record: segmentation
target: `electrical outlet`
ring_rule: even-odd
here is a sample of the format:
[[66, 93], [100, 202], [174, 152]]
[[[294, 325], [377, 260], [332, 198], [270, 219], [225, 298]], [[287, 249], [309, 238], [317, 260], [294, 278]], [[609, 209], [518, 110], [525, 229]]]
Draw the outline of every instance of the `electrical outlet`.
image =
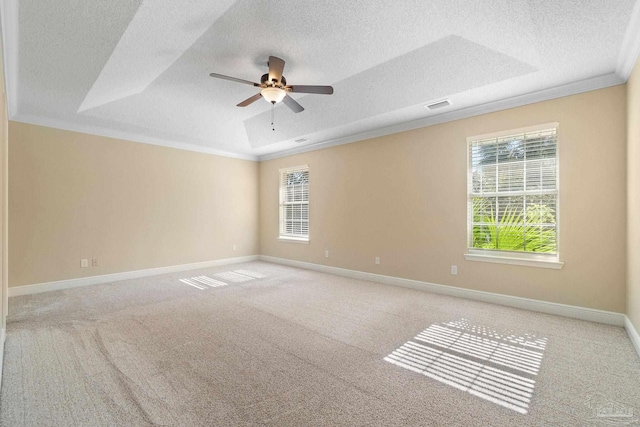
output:
[[93, 258], [91, 261], [91, 265], [92, 267], [96, 267], [99, 266], [98, 260], [97, 258]]
[[458, 269], [456, 265], [451, 265], [451, 275], [457, 275], [458, 273]]
[[329, 250], [326, 250], [325, 253], [325, 258], [329, 258]]
[[87, 268], [89, 266], [88, 261], [88, 259], [81, 259], [81, 268]]
[[237, 246], [235, 243], [232, 247], [233, 251], [236, 251], [237, 247]]
[[375, 264], [380, 264], [380, 257], [375, 257]]

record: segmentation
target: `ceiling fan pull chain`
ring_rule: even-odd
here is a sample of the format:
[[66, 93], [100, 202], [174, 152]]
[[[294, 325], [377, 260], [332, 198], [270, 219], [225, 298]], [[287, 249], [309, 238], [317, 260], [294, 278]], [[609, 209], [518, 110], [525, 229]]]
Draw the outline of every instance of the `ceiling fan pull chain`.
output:
[[271, 113], [271, 121], [272, 131], [275, 131], [274, 122], [274, 112], [275, 104], [272, 104]]

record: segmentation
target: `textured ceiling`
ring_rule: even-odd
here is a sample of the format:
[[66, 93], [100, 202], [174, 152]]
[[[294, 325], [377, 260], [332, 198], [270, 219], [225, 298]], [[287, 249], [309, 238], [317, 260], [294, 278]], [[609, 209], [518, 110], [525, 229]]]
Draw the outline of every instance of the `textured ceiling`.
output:
[[[197, 150], [259, 156], [334, 140], [353, 138], [380, 128], [423, 119], [594, 78], [615, 75], [626, 37], [638, 30], [631, 27], [635, 0], [492, 0], [415, 0], [319, 1], [193, 0], [176, 2], [167, 0], [48, 0], [44, 2], [21, 2], [3, 15], [5, 45], [13, 46], [17, 54], [7, 56], [8, 68], [17, 70], [12, 82], [16, 89], [8, 91], [12, 119]], [[234, 105], [258, 92], [254, 87], [208, 77], [211, 71], [257, 82], [266, 71], [270, 54], [286, 60], [285, 75], [289, 84], [332, 85], [336, 91], [333, 96], [292, 94], [306, 109], [297, 115], [281, 104], [275, 106], [275, 132], [271, 128], [271, 107], [261, 100], [243, 109]], [[449, 98], [452, 105], [439, 110], [427, 111], [424, 104]], [[293, 141], [301, 137], [308, 140], [300, 145]], [[625, 75], [607, 82], [625, 81]]]

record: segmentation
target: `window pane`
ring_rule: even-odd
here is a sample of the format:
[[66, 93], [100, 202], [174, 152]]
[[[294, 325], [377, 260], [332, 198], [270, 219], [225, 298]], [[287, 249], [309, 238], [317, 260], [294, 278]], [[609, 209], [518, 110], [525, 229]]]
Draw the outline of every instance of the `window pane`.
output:
[[483, 165], [481, 168], [481, 178], [482, 192], [486, 193], [487, 192], [496, 192], [496, 174], [497, 166], [495, 163], [488, 165]]
[[557, 145], [556, 134], [555, 130], [551, 131], [546, 131], [527, 134], [525, 146], [526, 146], [526, 156], [527, 160], [531, 160], [545, 158], [556, 158]]
[[520, 161], [518, 162], [503, 163], [498, 165], [498, 191], [503, 192], [516, 191], [520, 191], [524, 189], [524, 172], [525, 166], [524, 162]]
[[472, 246], [473, 248], [490, 249], [496, 249], [495, 227], [490, 226], [486, 225], [475, 225], [473, 228], [473, 237]]
[[485, 224], [496, 221], [495, 220], [496, 204], [497, 198], [494, 197], [490, 198], [478, 197], [473, 199], [473, 223], [476, 224], [478, 223]]
[[482, 187], [482, 172], [480, 168], [474, 167], [471, 173], [471, 181], [470, 183], [471, 187], [470, 191], [475, 194], [477, 194], [481, 193]]
[[531, 226], [526, 228], [527, 251], [543, 253], [556, 253], [556, 237], [557, 229], [553, 226]]
[[498, 163], [511, 162], [520, 160], [524, 160], [525, 149], [524, 140], [524, 135], [516, 135], [503, 138], [499, 138], [497, 141], [497, 150], [498, 154], [497, 159]]
[[521, 223], [507, 223], [498, 225], [496, 234], [497, 236], [497, 249], [509, 251], [525, 251], [525, 226]]
[[491, 140], [479, 141], [473, 145], [472, 156], [474, 163], [478, 165], [495, 164], [497, 161], [497, 147], [494, 139], [489, 139]]
[[557, 163], [556, 159], [539, 159], [537, 160], [527, 161], [526, 166], [526, 190], [552, 190], [556, 188], [557, 182]]
[[513, 251], [520, 251], [524, 250], [524, 241], [525, 237], [524, 230], [524, 196], [507, 196], [505, 197], [498, 197], [497, 206], [497, 229], [496, 233], [497, 237], [497, 249]]
[[556, 214], [556, 201], [557, 197], [554, 193], [550, 195], [527, 196], [527, 203], [526, 207], [527, 223], [538, 225], [555, 225], [557, 221]]
[[501, 224], [524, 223], [524, 196], [501, 196], [497, 198], [497, 216], [496, 221]]

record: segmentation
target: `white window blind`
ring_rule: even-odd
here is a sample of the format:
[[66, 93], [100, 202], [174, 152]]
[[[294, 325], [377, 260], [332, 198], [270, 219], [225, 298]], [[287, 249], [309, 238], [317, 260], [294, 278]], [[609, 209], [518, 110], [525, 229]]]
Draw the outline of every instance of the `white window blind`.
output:
[[469, 138], [468, 143], [468, 189], [469, 249], [485, 251], [508, 251], [514, 253], [533, 253], [557, 256], [558, 240], [558, 180], [557, 131], [555, 125], [550, 128], [519, 132], [515, 130], [511, 135], [486, 138]]
[[293, 168], [280, 169], [280, 237], [307, 240], [309, 236], [309, 171], [308, 166], [301, 166]]

